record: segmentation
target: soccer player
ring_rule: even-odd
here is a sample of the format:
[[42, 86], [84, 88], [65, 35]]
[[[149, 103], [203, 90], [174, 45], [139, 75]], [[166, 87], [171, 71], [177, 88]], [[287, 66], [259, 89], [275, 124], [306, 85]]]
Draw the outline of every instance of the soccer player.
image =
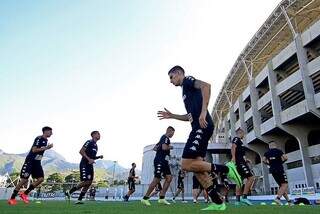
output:
[[149, 200], [150, 196], [150, 195], [156, 186], [160, 181], [160, 180], [163, 176], [165, 180], [163, 186], [162, 190], [160, 191], [158, 203], [166, 205], [170, 205], [170, 203], [165, 199], [165, 195], [169, 187], [172, 180], [172, 177], [168, 160], [169, 160], [170, 154], [170, 150], [174, 148], [170, 145], [170, 139], [174, 135], [175, 129], [171, 126], [169, 126], [166, 131], [166, 132], [160, 139], [159, 143], [157, 143], [153, 150], [157, 152], [156, 153], [154, 160], [154, 178], [149, 187], [145, 195], [141, 201], [143, 205], [150, 206], [151, 204]]
[[80, 189], [81, 189], [81, 191], [79, 195], [78, 200], [75, 204], [83, 204], [82, 200], [92, 183], [94, 176], [94, 172], [93, 165], [97, 159], [102, 159], [103, 155], [97, 156], [98, 148], [97, 143], [100, 139], [100, 133], [97, 131], [92, 131], [91, 134], [92, 139], [85, 142], [79, 153], [81, 154], [82, 158], [80, 164], [80, 177], [81, 183], [67, 191], [66, 192], [66, 197], [70, 202], [71, 194], [74, 192]]
[[172, 200], [175, 204], [175, 199], [181, 192], [182, 198], [182, 202], [184, 203], [188, 202], [184, 200], [184, 185], [185, 171], [184, 171], [180, 169], [178, 173], [178, 181], [177, 190]]
[[241, 178], [237, 171], [234, 163], [230, 162], [225, 166], [206, 162], [203, 159], [206, 153], [209, 140], [213, 134], [214, 126], [212, 118], [207, 109], [209, 102], [211, 88], [210, 84], [196, 79], [191, 76], [185, 76], [185, 72], [183, 68], [179, 66], [175, 66], [170, 69], [168, 73], [171, 83], [176, 86], [181, 86], [182, 90], [182, 97], [186, 108], [187, 114], [183, 115], [174, 114], [165, 108], [164, 111], [158, 111], [158, 115], [159, 119], [174, 119], [184, 121], [190, 121], [192, 129], [184, 149], [182, 157], [182, 168], [183, 170], [195, 173], [198, 180], [207, 191], [213, 203], [203, 210], [225, 210], [226, 206], [219, 196], [215, 187], [208, 173], [213, 172], [220, 173], [218, 172], [226, 173], [231, 180], [235, 181], [238, 186], [242, 185]]
[[276, 143], [272, 141], [272, 142], [269, 143], [269, 150], [264, 154], [263, 161], [266, 164], [270, 167], [269, 170], [272, 175], [279, 186], [279, 190], [278, 190], [276, 198], [274, 200], [278, 205], [282, 205], [281, 199], [282, 195], [287, 201], [289, 205], [293, 205], [291, 200], [289, 199], [288, 194], [288, 182], [287, 177], [285, 171], [283, 167], [283, 163], [288, 159], [286, 155], [279, 149], [277, 147]]
[[128, 201], [130, 196], [135, 192], [135, 179], [139, 178], [136, 175], [135, 177], [135, 172], [136, 164], [134, 163], [132, 163], [132, 168], [130, 170], [128, 180], [128, 189], [129, 189], [127, 194], [123, 197], [124, 201]]
[[21, 187], [27, 184], [30, 174], [34, 180], [32, 184], [23, 192], [19, 194], [20, 198], [22, 199], [24, 203], [28, 204], [29, 202], [28, 194], [34, 189], [41, 184], [44, 180], [44, 174], [43, 169], [41, 165], [41, 160], [45, 151], [51, 149], [53, 146], [53, 144], [48, 144], [48, 139], [52, 134], [52, 128], [46, 126], [42, 128], [42, 135], [35, 138], [34, 142], [31, 149], [26, 157], [25, 161], [22, 167], [20, 174], [20, 181], [14, 189], [10, 199], [8, 201], [8, 205], [16, 205], [17, 203], [16, 199], [15, 199]]
[[231, 150], [232, 156], [232, 161], [236, 164], [237, 170], [239, 173], [242, 179], [246, 179], [246, 181], [244, 185], [243, 191], [242, 192], [242, 187], [236, 187], [236, 201], [235, 205], [239, 206], [240, 205], [242, 204], [250, 206], [253, 205], [247, 198], [248, 195], [250, 191], [250, 189], [254, 181], [254, 177], [252, 172], [250, 168], [247, 163], [249, 161], [245, 156], [246, 151], [242, 140], [243, 140], [244, 136], [244, 132], [241, 128], [236, 131], [237, 137], [233, 137]]
[[203, 187], [199, 182], [195, 175], [193, 175], [193, 180], [192, 191], [193, 199], [193, 203], [198, 203], [198, 198], [203, 191], [203, 195], [204, 197], [205, 203], [208, 203], [209, 199], [208, 201], [208, 195], [206, 191]]

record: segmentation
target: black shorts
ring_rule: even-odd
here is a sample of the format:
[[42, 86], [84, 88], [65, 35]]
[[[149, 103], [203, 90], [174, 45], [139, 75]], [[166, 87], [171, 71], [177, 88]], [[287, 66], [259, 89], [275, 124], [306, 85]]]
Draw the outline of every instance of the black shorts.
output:
[[184, 181], [180, 179], [178, 179], [178, 183], [177, 188], [180, 189], [184, 189]]
[[190, 134], [186, 144], [183, 151], [182, 158], [187, 159], [197, 159], [195, 158], [200, 157], [204, 158], [206, 154], [209, 139], [210, 139], [213, 133], [213, 126], [210, 126], [205, 129], [199, 128], [193, 128]]
[[236, 163], [237, 169], [238, 172], [242, 179], [243, 180], [245, 179], [253, 176], [253, 172], [252, 171], [249, 167], [247, 163]]
[[94, 173], [93, 164], [83, 163], [81, 161], [80, 166], [80, 180], [83, 181], [92, 181], [94, 177]]
[[135, 189], [135, 181], [133, 179], [129, 179], [128, 182], [128, 188], [130, 191], [134, 191]]
[[38, 179], [39, 178], [43, 178], [44, 176], [44, 174], [43, 169], [41, 165], [41, 161], [26, 161], [23, 165], [20, 174], [20, 178], [28, 179], [30, 176], [31, 174], [32, 178]]
[[270, 173], [272, 174], [272, 175], [279, 186], [281, 186], [281, 184], [285, 184], [289, 182], [288, 181], [286, 173], [283, 171], [275, 171]]
[[200, 183], [196, 177], [197, 176], [193, 176], [193, 183], [192, 188], [194, 189], [198, 189], [203, 190], [204, 189], [202, 185]]
[[165, 161], [159, 161], [155, 160], [154, 163], [154, 177], [161, 179], [163, 177], [168, 176], [166, 175], [171, 175], [170, 166], [169, 168], [169, 163]]

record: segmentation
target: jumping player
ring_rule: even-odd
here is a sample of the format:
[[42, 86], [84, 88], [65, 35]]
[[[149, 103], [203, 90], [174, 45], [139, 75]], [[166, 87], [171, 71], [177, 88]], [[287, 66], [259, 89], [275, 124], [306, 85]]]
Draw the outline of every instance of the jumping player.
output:
[[180, 169], [178, 173], [178, 181], [177, 190], [172, 200], [175, 204], [175, 198], [181, 193], [182, 198], [182, 202], [184, 203], [188, 202], [184, 200], [184, 185], [185, 171], [184, 171]]
[[282, 195], [287, 201], [289, 205], [293, 205], [292, 201], [289, 199], [288, 192], [288, 182], [287, 177], [285, 171], [283, 167], [283, 163], [288, 159], [286, 155], [279, 149], [277, 149], [277, 146], [275, 142], [270, 142], [269, 145], [269, 150], [264, 154], [263, 161], [266, 164], [270, 167], [269, 170], [272, 175], [279, 186], [279, 189], [276, 197], [274, 200], [278, 205], [282, 205], [281, 199]]
[[245, 156], [246, 151], [242, 140], [243, 140], [244, 136], [244, 132], [242, 129], [238, 129], [236, 133], [238, 137], [234, 137], [232, 141], [231, 154], [232, 152], [232, 161], [236, 164], [237, 170], [239, 173], [242, 179], [246, 179], [246, 183], [245, 181], [243, 192], [241, 187], [236, 187], [236, 201], [235, 205], [239, 205], [243, 204], [248, 205], [248, 206], [253, 205], [247, 198], [248, 195], [250, 191], [250, 189], [254, 181], [254, 177], [252, 172], [250, 168], [247, 163], [249, 161]]
[[34, 189], [41, 184], [44, 180], [44, 174], [43, 169], [41, 165], [41, 160], [43, 156], [45, 151], [51, 149], [53, 146], [53, 144], [48, 144], [48, 139], [52, 134], [52, 128], [46, 126], [42, 128], [42, 135], [35, 138], [34, 142], [31, 149], [26, 158], [21, 170], [20, 175], [20, 181], [17, 185], [12, 194], [10, 199], [8, 201], [8, 205], [16, 205], [17, 203], [16, 199], [15, 199], [21, 187], [27, 184], [30, 174], [35, 180], [25, 191], [19, 194], [20, 198], [22, 199], [24, 203], [28, 204], [29, 202], [28, 194]]
[[160, 180], [163, 176], [165, 180], [163, 186], [162, 190], [160, 191], [158, 203], [167, 205], [171, 204], [165, 199], [165, 195], [169, 187], [172, 180], [172, 177], [168, 160], [170, 155], [170, 150], [174, 148], [170, 145], [170, 139], [174, 134], [175, 130], [173, 127], [169, 126], [166, 131], [166, 132], [161, 138], [154, 148], [154, 151], [156, 151], [156, 155], [154, 159], [154, 178], [149, 187], [145, 195], [141, 201], [141, 203], [147, 206], [150, 206], [151, 204], [149, 200], [151, 194], [160, 181]]
[[180, 115], [174, 114], [165, 108], [164, 111], [158, 111], [158, 115], [159, 119], [174, 119], [184, 121], [188, 121], [191, 123], [192, 129], [184, 149], [182, 157], [182, 168], [183, 170], [195, 173], [197, 178], [201, 184], [207, 191], [213, 203], [203, 210], [225, 210], [226, 206], [224, 202], [220, 197], [208, 173], [213, 172], [217, 174], [221, 172], [227, 174], [230, 179], [236, 182], [239, 187], [243, 184], [240, 176], [237, 171], [234, 163], [230, 162], [225, 166], [221, 165], [208, 163], [203, 160], [207, 150], [208, 142], [213, 133], [214, 127], [213, 121], [207, 109], [209, 103], [211, 87], [209, 83], [198, 80], [191, 76], [185, 76], [185, 72], [183, 68], [179, 66], [175, 66], [170, 69], [168, 73], [171, 83], [176, 86], [181, 86], [182, 90], [182, 96], [187, 112], [185, 115]]
[[129, 189], [127, 194], [123, 197], [124, 201], [128, 201], [130, 196], [135, 192], [135, 179], [139, 178], [135, 175], [135, 171], [136, 165], [135, 163], [132, 163], [132, 168], [130, 170], [128, 180], [128, 189]]
[[80, 164], [80, 177], [81, 183], [74, 187], [65, 193], [67, 199], [70, 201], [71, 195], [74, 192], [81, 189], [78, 199], [76, 203], [77, 204], [83, 204], [82, 200], [92, 183], [94, 176], [94, 170], [93, 165], [97, 159], [102, 159], [103, 157], [102, 155], [98, 156], [96, 156], [98, 151], [97, 141], [101, 140], [100, 139], [100, 133], [97, 131], [92, 131], [91, 134], [92, 139], [85, 142], [79, 153], [81, 154], [82, 158]]

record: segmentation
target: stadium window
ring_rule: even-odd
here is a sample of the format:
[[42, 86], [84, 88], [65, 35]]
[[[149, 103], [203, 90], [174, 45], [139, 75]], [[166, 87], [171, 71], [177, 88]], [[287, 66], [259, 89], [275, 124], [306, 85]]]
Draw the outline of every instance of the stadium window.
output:
[[295, 161], [293, 162], [287, 163], [287, 167], [288, 171], [290, 169], [299, 168], [297, 167], [302, 167], [303, 166], [302, 161], [303, 160], [297, 160], [299, 161]]
[[320, 155], [316, 156], [309, 158], [311, 159], [311, 163], [314, 164], [319, 164], [320, 162]]
[[315, 131], [311, 131], [308, 135], [308, 145], [310, 146], [319, 145], [320, 143], [320, 130], [313, 130]]
[[289, 153], [291, 152], [298, 151], [300, 149], [299, 144], [299, 142], [294, 138], [290, 138], [292, 139], [287, 140], [285, 144], [285, 153]]

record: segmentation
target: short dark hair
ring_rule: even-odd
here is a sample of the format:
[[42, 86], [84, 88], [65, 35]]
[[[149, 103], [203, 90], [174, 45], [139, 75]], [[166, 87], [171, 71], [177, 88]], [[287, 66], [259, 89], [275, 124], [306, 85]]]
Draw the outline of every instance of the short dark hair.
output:
[[130, 164], [133, 166], [136, 164], [134, 163]]
[[52, 128], [47, 126], [46, 126], [42, 128], [42, 132], [44, 133], [46, 131], [52, 131]]
[[100, 132], [98, 131], [92, 131], [91, 133], [91, 137], [94, 137], [92, 136], [96, 134]]
[[175, 131], [175, 129], [171, 126], [170, 125], [167, 129], [167, 130], [172, 129], [170, 130]]
[[179, 70], [182, 71], [183, 75], [185, 72], [184, 70], [181, 66], [177, 65], [173, 67], [169, 70], [168, 75], [171, 73], [174, 73]]
[[243, 132], [244, 132], [244, 130], [240, 128], [236, 130], [236, 133]]

